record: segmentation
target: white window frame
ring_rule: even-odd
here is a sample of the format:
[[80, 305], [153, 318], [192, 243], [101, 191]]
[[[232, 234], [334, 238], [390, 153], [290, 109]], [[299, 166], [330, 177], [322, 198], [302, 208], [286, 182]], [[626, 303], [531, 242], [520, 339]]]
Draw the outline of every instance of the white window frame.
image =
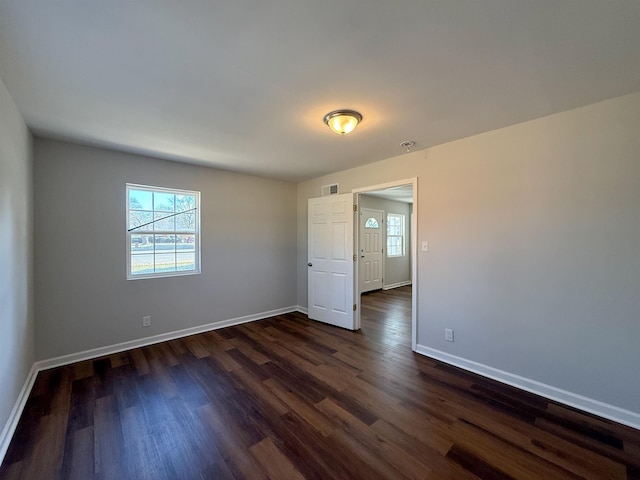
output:
[[[126, 195], [125, 199], [126, 209], [126, 280], [132, 280], [169, 277], [191, 275], [196, 275], [201, 273], [200, 255], [201, 236], [200, 231], [200, 192], [194, 191], [171, 188], [137, 184], [126, 183]], [[168, 193], [180, 195], [190, 195], [195, 196], [195, 231], [173, 230], [169, 231], [155, 230], [153, 224], [149, 228], [132, 230], [129, 224], [130, 214], [129, 206], [130, 190], [140, 190], [152, 192]], [[157, 272], [142, 274], [131, 274], [131, 260], [132, 256], [131, 245], [131, 236], [138, 234], [161, 235], [194, 235], [195, 267], [193, 270], [184, 270], [169, 272]]]
[[[387, 258], [402, 257], [406, 255], [406, 237], [405, 218], [404, 214], [391, 213], [387, 213], [386, 236], [386, 254]], [[392, 222], [390, 221], [391, 217], [397, 217], [400, 221], [400, 235], [393, 235], [389, 234], [389, 229]], [[389, 245], [389, 238], [399, 238], [401, 245], [401, 252], [398, 254], [392, 254], [390, 253], [392, 250]]]

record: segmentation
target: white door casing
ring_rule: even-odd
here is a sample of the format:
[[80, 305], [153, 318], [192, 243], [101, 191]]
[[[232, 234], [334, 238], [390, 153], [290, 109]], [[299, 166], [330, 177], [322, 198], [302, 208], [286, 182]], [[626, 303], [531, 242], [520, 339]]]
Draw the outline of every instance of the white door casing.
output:
[[311, 319], [352, 330], [356, 330], [354, 311], [354, 214], [353, 208], [354, 202], [353, 193], [308, 199], [308, 315]]
[[383, 261], [384, 229], [384, 211], [362, 208], [359, 217], [359, 226], [360, 230], [359, 241], [359, 250], [360, 254], [359, 265], [359, 273], [360, 293], [366, 292], [383, 288], [383, 277], [384, 265]]

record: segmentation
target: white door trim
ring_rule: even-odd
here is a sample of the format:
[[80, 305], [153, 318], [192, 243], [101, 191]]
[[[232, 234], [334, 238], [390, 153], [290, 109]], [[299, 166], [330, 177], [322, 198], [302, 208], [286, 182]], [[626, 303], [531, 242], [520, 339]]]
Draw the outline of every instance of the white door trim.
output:
[[[417, 329], [418, 307], [418, 294], [419, 290], [418, 285], [417, 265], [418, 257], [417, 225], [418, 213], [418, 177], [412, 177], [412, 178], [390, 182], [382, 184], [354, 189], [352, 191], [355, 195], [354, 200], [359, 211], [359, 194], [368, 192], [406, 185], [411, 185], [413, 194], [413, 208], [411, 218], [411, 262], [412, 294], [412, 350], [416, 352], [418, 332]], [[360, 295], [358, 294], [355, 299], [356, 303], [356, 310], [355, 321], [356, 329], [361, 329], [361, 324], [360, 313], [361, 309], [360, 300]], [[355, 269], [355, 285], [359, 287], [359, 255], [358, 257], [358, 264]], [[354, 228], [355, 245], [359, 245], [359, 228]]]

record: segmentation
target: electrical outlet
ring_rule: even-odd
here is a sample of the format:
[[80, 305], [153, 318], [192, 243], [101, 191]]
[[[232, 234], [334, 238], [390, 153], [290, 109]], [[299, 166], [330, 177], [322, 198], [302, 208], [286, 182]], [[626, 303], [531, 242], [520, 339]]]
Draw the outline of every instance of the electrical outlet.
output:
[[149, 327], [151, 324], [151, 316], [143, 316], [142, 321], [142, 326], [145, 327]]
[[445, 340], [449, 342], [454, 342], [454, 331], [451, 329], [445, 329]]

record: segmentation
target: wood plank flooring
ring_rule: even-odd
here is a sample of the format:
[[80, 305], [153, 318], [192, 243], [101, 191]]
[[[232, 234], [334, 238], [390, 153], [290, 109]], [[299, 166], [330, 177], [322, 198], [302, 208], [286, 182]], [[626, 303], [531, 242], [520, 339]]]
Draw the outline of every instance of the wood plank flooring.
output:
[[567, 408], [544, 399], [414, 354], [410, 349], [410, 286], [362, 296], [362, 331], [351, 332], [310, 321], [303, 314], [292, 313], [40, 372], [0, 472], [0, 479], [368, 479], [640, 479], [640, 432]]

